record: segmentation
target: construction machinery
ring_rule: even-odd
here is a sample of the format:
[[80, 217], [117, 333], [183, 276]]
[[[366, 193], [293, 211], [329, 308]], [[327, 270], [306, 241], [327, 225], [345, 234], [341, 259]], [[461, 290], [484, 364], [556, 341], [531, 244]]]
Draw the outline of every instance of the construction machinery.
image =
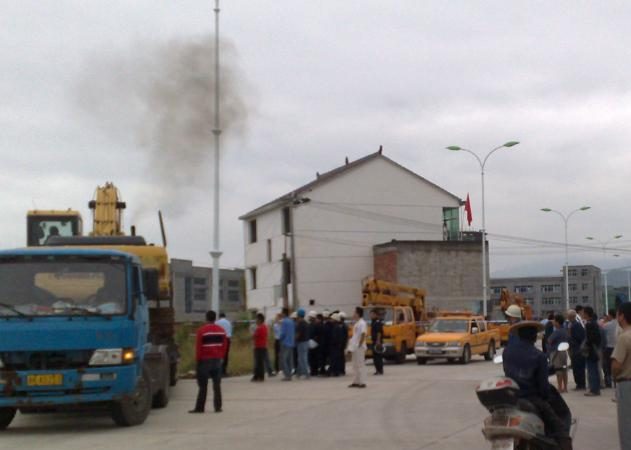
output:
[[151, 299], [149, 311], [150, 339], [152, 343], [167, 346], [170, 362], [170, 374], [171, 386], [177, 383], [177, 368], [179, 353], [174, 339], [175, 329], [175, 321], [169, 265], [164, 228], [161, 213], [159, 216], [163, 245], [147, 244], [144, 238], [136, 235], [134, 226], [131, 227], [131, 235], [125, 235], [123, 224], [123, 214], [126, 206], [116, 186], [109, 181], [102, 186], [97, 186], [92, 200], [88, 204], [92, 214], [92, 229], [87, 237], [83, 235], [81, 214], [73, 209], [61, 210], [29, 211], [27, 215], [27, 246], [66, 246], [115, 250], [135, 255], [139, 258], [143, 268], [157, 270], [159, 287], [157, 296]]
[[[376, 279], [371, 277], [364, 280], [362, 289], [363, 297], [362, 305], [366, 308], [377, 310], [384, 322], [384, 358], [394, 360], [398, 363], [405, 362], [407, 355], [413, 353], [417, 336], [425, 331], [422, 322], [426, 321], [425, 300], [425, 290], [400, 284]], [[368, 351], [366, 356], [372, 356], [372, 345], [369, 329], [367, 336]]]
[[510, 324], [507, 319], [506, 314], [507, 309], [512, 305], [517, 305], [521, 311], [521, 320], [532, 320], [533, 313], [532, 308], [520, 294], [509, 292], [507, 288], [502, 288], [499, 301], [499, 311], [497, 308], [493, 313], [491, 319], [488, 323], [490, 328], [499, 328], [501, 339], [501, 344], [504, 345], [508, 342]]

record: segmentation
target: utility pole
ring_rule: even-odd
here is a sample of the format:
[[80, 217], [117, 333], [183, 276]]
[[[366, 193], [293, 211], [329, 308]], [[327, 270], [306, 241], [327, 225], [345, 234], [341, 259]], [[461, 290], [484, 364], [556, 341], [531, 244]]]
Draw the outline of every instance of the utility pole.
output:
[[219, 0], [215, 0], [215, 6], [214, 10], [215, 16], [215, 95], [214, 126], [212, 131], [214, 136], [215, 145], [214, 162], [214, 217], [213, 240], [213, 249], [210, 253], [213, 260], [212, 279], [212, 292], [210, 309], [219, 313], [220, 305], [219, 299], [220, 277], [220, 258], [222, 254], [220, 250], [220, 235], [219, 231], [220, 222], [219, 218], [220, 214], [220, 138], [221, 131], [220, 124], [220, 106], [219, 102], [220, 94], [219, 47]]

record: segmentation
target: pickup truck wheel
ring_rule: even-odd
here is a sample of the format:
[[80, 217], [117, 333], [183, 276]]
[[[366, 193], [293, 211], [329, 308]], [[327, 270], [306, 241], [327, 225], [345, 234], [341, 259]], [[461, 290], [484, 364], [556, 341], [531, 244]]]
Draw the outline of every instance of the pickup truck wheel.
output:
[[417, 364], [420, 365], [425, 365], [427, 363], [427, 359], [425, 358], [417, 357]]
[[120, 426], [132, 426], [142, 424], [146, 419], [150, 411], [152, 401], [151, 394], [150, 377], [146, 369], [143, 368], [142, 375], [138, 378], [136, 386], [133, 392], [126, 396], [122, 400], [112, 403], [112, 418], [115, 423]]
[[17, 410], [14, 408], [0, 408], [0, 430], [5, 430], [10, 424], [14, 418], [16, 414]]
[[471, 350], [469, 345], [468, 344], [464, 346], [462, 358], [461, 356], [460, 361], [460, 363], [463, 364], [467, 364], [470, 362], [471, 358]]
[[495, 342], [493, 341], [492, 340], [489, 344], [488, 351], [484, 355], [485, 360], [489, 361], [493, 360], [494, 357], [496, 352], [495, 346]]
[[401, 349], [400, 353], [397, 354], [396, 361], [397, 364], [401, 364], [405, 363], [407, 355], [407, 345], [404, 341], [401, 344]]

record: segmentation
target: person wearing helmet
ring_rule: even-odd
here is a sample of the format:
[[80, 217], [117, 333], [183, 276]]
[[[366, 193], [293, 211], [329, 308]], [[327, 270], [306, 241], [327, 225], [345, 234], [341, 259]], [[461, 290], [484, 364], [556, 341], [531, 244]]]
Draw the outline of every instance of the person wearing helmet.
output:
[[[521, 321], [522, 317], [522, 312], [520, 307], [516, 304], [512, 304], [506, 309], [505, 314], [510, 325], [513, 325]], [[509, 333], [509, 337], [508, 341], [507, 346], [518, 341], [518, 337], [514, 333]]]
[[536, 409], [545, 424], [546, 434], [555, 439], [563, 450], [572, 449], [572, 443], [568, 433], [571, 421], [571, 414], [568, 407], [558, 392], [548, 381], [548, 363], [546, 355], [535, 347], [539, 331], [543, 331], [543, 325], [535, 321], [521, 321], [510, 327], [510, 334], [515, 336], [517, 340], [507, 346], [503, 353], [503, 367], [506, 376], [516, 381], [520, 388], [518, 396], [532, 404]]

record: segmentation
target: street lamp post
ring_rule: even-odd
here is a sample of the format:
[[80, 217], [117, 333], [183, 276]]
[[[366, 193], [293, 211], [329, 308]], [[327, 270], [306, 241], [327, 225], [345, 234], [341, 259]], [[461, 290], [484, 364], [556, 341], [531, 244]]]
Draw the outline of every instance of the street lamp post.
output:
[[485, 215], [485, 195], [484, 172], [485, 166], [488, 159], [494, 152], [502, 148], [509, 148], [519, 144], [519, 141], [510, 141], [493, 149], [485, 156], [483, 160], [474, 152], [468, 149], [457, 146], [453, 146], [445, 147], [449, 150], [454, 151], [463, 151], [472, 154], [479, 163], [481, 172], [481, 191], [482, 213], [482, 277], [483, 314], [486, 318], [488, 314], [487, 299], [487, 282], [486, 249], [486, 238]]
[[[615, 240], [619, 239], [623, 237], [623, 235], [616, 235], [606, 241], [602, 241], [590, 236], [587, 236], [586, 239], [592, 241], [597, 242], [600, 244], [603, 254], [603, 261], [607, 260], [606, 259], [606, 248], [608, 244]], [[608, 312], [609, 308], [608, 296], [607, 275], [607, 270], [604, 270], [603, 272], [605, 288], [605, 311]], [[615, 258], [620, 255], [614, 255]]]
[[564, 231], [565, 253], [564, 278], [565, 282], [565, 296], [566, 310], [569, 310], [570, 306], [569, 301], [569, 281], [568, 266], [569, 262], [568, 253], [568, 222], [572, 215], [577, 212], [589, 210], [591, 206], [583, 206], [583, 207], [576, 209], [572, 211], [566, 215], [561, 212], [560, 211], [548, 208], [541, 208], [541, 211], [546, 212], [553, 212], [559, 215], [562, 219], [564, 223]]

